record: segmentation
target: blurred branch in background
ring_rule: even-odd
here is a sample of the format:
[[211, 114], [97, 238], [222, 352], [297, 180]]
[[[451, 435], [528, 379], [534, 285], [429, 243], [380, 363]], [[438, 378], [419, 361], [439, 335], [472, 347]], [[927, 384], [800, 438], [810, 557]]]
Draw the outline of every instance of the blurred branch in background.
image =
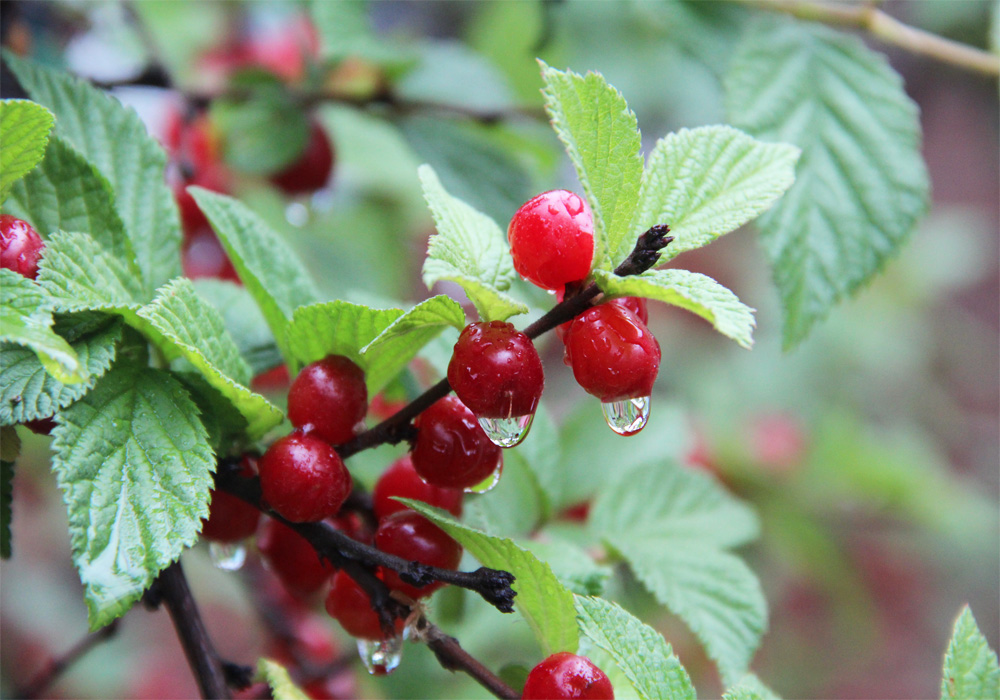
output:
[[88, 634], [77, 642], [61, 656], [52, 659], [46, 667], [40, 672], [26, 685], [18, 689], [13, 693], [12, 697], [28, 699], [42, 697], [66, 670], [90, 651], [96, 646], [111, 638], [117, 633], [121, 619], [117, 619], [106, 626], [94, 632]]

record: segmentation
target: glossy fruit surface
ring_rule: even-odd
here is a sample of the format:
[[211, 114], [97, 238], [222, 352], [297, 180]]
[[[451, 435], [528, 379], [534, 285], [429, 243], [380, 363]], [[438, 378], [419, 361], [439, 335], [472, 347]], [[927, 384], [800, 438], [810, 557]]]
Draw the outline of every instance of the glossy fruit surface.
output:
[[464, 492], [458, 489], [436, 487], [422, 480], [415, 470], [409, 455], [405, 455], [393, 463], [381, 476], [372, 490], [372, 502], [375, 515], [380, 521], [397, 512], [408, 510], [408, 508], [391, 497], [400, 497], [417, 500], [448, 511], [457, 517], [461, 517]]
[[[375, 546], [381, 551], [414, 561], [444, 569], [456, 569], [461, 559], [462, 547], [445, 532], [425, 518], [414, 511], [406, 510], [391, 515], [380, 523], [375, 535]], [[419, 588], [404, 583], [395, 571], [385, 570], [383, 574], [385, 583], [391, 588], [399, 591], [414, 599], [427, 597], [445, 584], [438, 582]]]
[[606, 303], [619, 305], [635, 314], [644, 324], [648, 323], [648, 310], [646, 298], [641, 297], [617, 297], [610, 300]]
[[348, 358], [340, 355], [332, 355], [304, 367], [292, 383], [288, 398], [288, 416], [293, 425], [334, 445], [341, 444], [354, 437], [356, 428], [362, 423], [367, 411], [368, 400], [364, 371]]
[[544, 382], [542, 363], [531, 340], [509, 323], [494, 321], [471, 324], [465, 327], [456, 342], [448, 368], [448, 379], [460, 400], [479, 417], [502, 418], [534, 414], [542, 393]]
[[271, 176], [271, 181], [288, 195], [306, 194], [323, 188], [329, 180], [333, 168], [335, 156], [333, 147], [325, 128], [318, 122], [312, 121], [309, 139], [300, 158], [282, 171]]
[[574, 376], [581, 387], [604, 402], [650, 396], [661, 359], [659, 344], [640, 319], [632, 312], [618, 304], [602, 304], [590, 309], [576, 318], [566, 334], [566, 362], [572, 367]]
[[502, 456], [501, 449], [491, 441], [480, 426], [474, 414], [456, 396], [447, 396], [438, 401], [420, 415], [415, 422], [418, 434], [411, 456], [413, 465], [420, 477], [431, 484], [446, 488], [464, 489], [477, 485], [493, 473], [500, 465]]
[[577, 698], [595, 700], [613, 700], [614, 694], [612, 685], [606, 674], [591, 662], [588, 658], [565, 652], [559, 652], [548, 657], [540, 663], [529, 673], [522, 695], [522, 700], [547, 700]]
[[[219, 542], [237, 542], [253, 535], [257, 529], [261, 511], [236, 496], [220, 490], [212, 490], [208, 518], [203, 520], [201, 533], [204, 538]], [[255, 461], [248, 457], [244, 457], [241, 464], [241, 473], [245, 478], [255, 475], [254, 465]]]
[[265, 518], [258, 533], [257, 544], [265, 563], [278, 577], [289, 592], [298, 597], [305, 598], [319, 591], [336, 570], [328, 561], [319, 557], [310, 543], [296, 532], [282, 523], [271, 518]]
[[38, 264], [44, 249], [44, 244], [40, 236], [29, 223], [10, 215], [0, 215], [0, 267], [8, 269], [30, 279], [36, 279], [38, 272]]
[[351, 489], [351, 477], [339, 456], [331, 446], [319, 438], [295, 432], [275, 441], [259, 460], [260, 481], [263, 498], [271, 507], [288, 520], [294, 522], [312, 522], [336, 515]]
[[584, 279], [590, 271], [594, 254], [594, 231], [591, 211], [585, 200], [574, 193], [566, 190], [553, 190], [536, 196], [520, 207], [511, 220], [507, 231], [515, 269], [524, 278], [545, 289], [558, 290], [568, 283]]
[[[360, 639], [378, 640], [384, 638], [378, 615], [373, 609], [368, 595], [345, 571], [338, 571], [333, 577], [331, 587], [325, 602], [326, 611], [350, 634]], [[404, 621], [398, 618], [395, 622], [396, 633], [401, 634]]]

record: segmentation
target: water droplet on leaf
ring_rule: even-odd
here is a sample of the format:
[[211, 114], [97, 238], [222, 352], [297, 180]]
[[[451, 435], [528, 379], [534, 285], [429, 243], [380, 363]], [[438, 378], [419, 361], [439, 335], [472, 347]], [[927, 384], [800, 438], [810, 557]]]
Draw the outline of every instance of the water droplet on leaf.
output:
[[621, 435], [626, 436], [636, 434], [644, 428], [648, 420], [650, 409], [650, 396], [644, 396], [625, 400], [602, 403], [602, 409], [606, 422], [612, 430]]

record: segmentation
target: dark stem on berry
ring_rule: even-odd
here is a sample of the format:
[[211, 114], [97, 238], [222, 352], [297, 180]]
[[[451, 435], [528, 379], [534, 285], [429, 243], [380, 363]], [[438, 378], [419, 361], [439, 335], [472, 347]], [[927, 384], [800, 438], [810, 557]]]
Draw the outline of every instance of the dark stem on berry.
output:
[[75, 643], [70, 649], [60, 656], [53, 659], [26, 685], [14, 691], [11, 697], [27, 699], [41, 697], [60, 676], [71, 666], [99, 644], [113, 637], [118, 631], [120, 619], [116, 619], [103, 628], [88, 634]]

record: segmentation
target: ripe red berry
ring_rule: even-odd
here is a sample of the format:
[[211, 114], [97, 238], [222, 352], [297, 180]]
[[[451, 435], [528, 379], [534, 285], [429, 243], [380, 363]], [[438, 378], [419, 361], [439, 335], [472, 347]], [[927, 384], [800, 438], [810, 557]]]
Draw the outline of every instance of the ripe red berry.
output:
[[44, 244], [39, 235], [30, 224], [11, 215], [0, 215], [0, 267], [8, 269], [30, 279], [36, 279], [38, 272], [38, 264], [44, 248]]
[[357, 425], [362, 424], [367, 411], [367, 389], [363, 370], [348, 358], [340, 355], [331, 355], [302, 369], [292, 384], [288, 396], [288, 416], [293, 425], [334, 445], [341, 444], [354, 437]]
[[446, 488], [465, 489], [479, 484], [496, 471], [502, 464], [502, 449], [494, 444], [479, 425], [475, 416], [457, 397], [448, 396], [439, 400], [420, 415], [415, 422], [419, 432], [412, 452], [413, 466], [422, 479], [433, 485]]
[[301, 157], [282, 171], [271, 176], [271, 181], [287, 194], [292, 196], [309, 193], [322, 188], [328, 182], [333, 168], [335, 156], [332, 144], [324, 128], [318, 121], [312, 121], [309, 140]]
[[[378, 615], [372, 607], [369, 595], [344, 571], [338, 571], [333, 577], [331, 587], [324, 604], [329, 615], [339, 622], [346, 632], [359, 639], [380, 640], [385, 637], [381, 627]], [[405, 622], [401, 619], [396, 619], [394, 623], [397, 635], [401, 633]]]
[[646, 299], [642, 297], [616, 297], [605, 303], [607, 303], [619, 305], [635, 314], [644, 324], [648, 324], [648, 311]]
[[[381, 521], [375, 535], [375, 546], [383, 552], [428, 565], [446, 569], [456, 569], [461, 559], [462, 547], [445, 532], [415, 511], [406, 510], [393, 514]], [[421, 588], [414, 587], [403, 582], [396, 571], [385, 570], [383, 574], [386, 585], [415, 599], [428, 596], [443, 586], [443, 582], [435, 582]]]
[[[236, 496], [220, 490], [212, 490], [208, 518], [202, 521], [202, 538], [219, 542], [237, 542], [253, 535], [257, 528], [260, 516], [260, 511]], [[245, 456], [241, 462], [241, 474], [246, 477], [254, 476], [253, 460]]]
[[515, 269], [523, 277], [545, 289], [558, 290], [568, 283], [584, 279], [590, 271], [594, 254], [594, 232], [591, 211], [585, 200], [574, 193], [564, 190], [553, 190], [536, 196], [520, 207], [509, 224], [508, 235]]
[[336, 570], [328, 560], [320, 558], [311, 544], [299, 534], [284, 524], [271, 518], [265, 518], [257, 537], [257, 546], [266, 564], [278, 577], [290, 593], [301, 598], [306, 598], [319, 591]]
[[613, 700], [614, 694], [612, 685], [606, 674], [587, 658], [566, 652], [560, 652], [550, 656], [537, 665], [529, 674], [522, 695], [522, 700], [547, 700], [564, 699]]
[[457, 517], [461, 516], [464, 492], [458, 489], [436, 487], [422, 480], [415, 470], [409, 455], [405, 455], [393, 463], [381, 476], [372, 490], [373, 509], [377, 518], [382, 520], [394, 513], [407, 510], [408, 508], [391, 497], [400, 497], [417, 500], [448, 511]]
[[185, 276], [191, 279], [204, 278], [218, 278], [240, 283], [239, 277], [229, 257], [211, 228], [203, 227], [198, 231], [186, 237], [182, 248], [182, 266]]
[[658, 371], [661, 356], [658, 342], [636, 315], [620, 304], [602, 304], [586, 311], [574, 320], [565, 338], [567, 363], [572, 366], [574, 376], [581, 387], [604, 403], [649, 396]]
[[508, 323], [494, 321], [470, 324], [464, 328], [456, 343], [447, 373], [450, 384], [461, 401], [480, 418], [508, 418], [533, 414], [538, 404], [544, 384], [542, 364], [531, 340]]
[[275, 510], [291, 522], [312, 522], [336, 515], [351, 489], [351, 477], [338, 454], [329, 444], [316, 437], [295, 432], [275, 441], [259, 460], [260, 481], [263, 499]]

